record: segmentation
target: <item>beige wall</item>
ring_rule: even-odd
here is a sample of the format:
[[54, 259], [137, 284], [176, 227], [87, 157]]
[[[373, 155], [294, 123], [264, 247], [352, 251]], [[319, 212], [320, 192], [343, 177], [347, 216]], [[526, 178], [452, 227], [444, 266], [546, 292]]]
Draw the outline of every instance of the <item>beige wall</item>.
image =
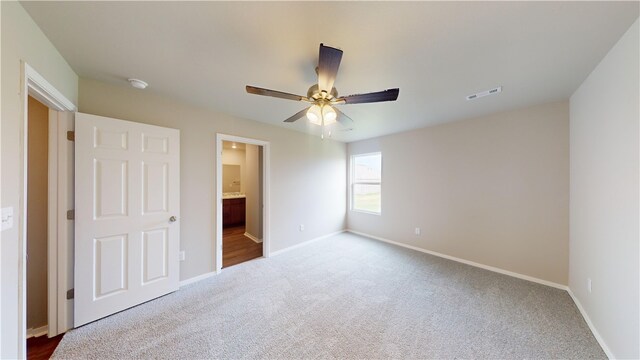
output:
[[245, 192], [246, 164], [246, 153], [244, 149], [235, 149], [225, 148], [222, 152], [222, 161], [224, 165], [238, 165], [240, 168], [240, 186], [236, 187], [230, 186], [229, 182], [224, 179], [225, 175], [223, 171], [223, 192]]
[[[270, 213], [271, 239], [271, 251], [277, 251], [323, 235], [344, 229], [345, 225], [346, 191], [346, 145], [341, 143], [253, 121], [236, 118], [154, 94], [151, 86], [148, 90], [142, 91], [127, 87], [120, 87], [81, 78], [79, 106], [81, 112], [181, 129], [181, 249], [186, 251], [186, 261], [181, 262], [181, 279], [186, 279], [215, 270], [213, 245], [215, 230], [215, 164], [215, 133], [221, 133], [268, 141], [271, 145]], [[298, 232], [298, 224], [305, 224], [305, 232]]]
[[0, 283], [0, 358], [16, 358], [20, 345], [18, 341], [18, 261], [19, 257], [18, 246], [18, 230], [21, 222], [20, 215], [21, 164], [20, 145], [22, 140], [21, 120], [23, 105], [20, 94], [20, 60], [26, 61], [72, 102], [76, 103], [78, 77], [25, 11], [19, 3], [2, 1], [0, 5], [1, 19], [1, 126], [0, 130], [1, 136], [1, 207], [14, 207], [14, 227], [0, 233], [1, 278]]
[[262, 239], [262, 224], [261, 219], [262, 215], [261, 208], [261, 183], [260, 174], [261, 170], [260, 153], [260, 146], [246, 144], [246, 168], [244, 180], [246, 184], [245, 188], [246, 200], [246, 232], [258, 239]]
[[[382, 212], [381, 216], [348, 211], [348, 227], [353, 230], [452, 256], [560, 284], [568, 284], [568, 217], [569, 163], [568, 102], [559, 102], [391, 135], [348, 144], [349, 154], [382, 151]], [[421, 227], [421, 236], [413, 235], [416, 227]]]
[[29, 96], [28, 105], [28, 192], [27, 215], [28, 219], [27, 230], [27, 329], [36, 328], [47, 325], [47, 267], [48, 181], [48, 115], [49, 109], [44, 105], [33, 98]]
[[223, 194], [231, 192], [241, 192], [241, 166], [239, 165], [227, 164], [223, 164], [223, 168], [222, 185], [222, 190]]
[[[570, 100], [570, 157], [571, 161], [570, 244], [570, 287], [608, 348], [612, 357], [623, 359], [640, 359], [639, 286], [640, 276], [639, 253], [639, 147], [640, 91], [639, 24], [637, 20], [572, 96]], [[592, 292], [587, 291], [587, 278], [592, 279]]]

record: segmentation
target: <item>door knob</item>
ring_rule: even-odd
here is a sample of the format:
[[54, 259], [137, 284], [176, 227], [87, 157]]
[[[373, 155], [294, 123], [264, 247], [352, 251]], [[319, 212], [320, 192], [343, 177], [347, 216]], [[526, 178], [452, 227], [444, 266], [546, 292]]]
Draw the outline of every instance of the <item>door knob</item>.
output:
[[171, 216], [169, 220], [171, 222], [175, 222], [177, 221], [177, 217], [175, 216]]

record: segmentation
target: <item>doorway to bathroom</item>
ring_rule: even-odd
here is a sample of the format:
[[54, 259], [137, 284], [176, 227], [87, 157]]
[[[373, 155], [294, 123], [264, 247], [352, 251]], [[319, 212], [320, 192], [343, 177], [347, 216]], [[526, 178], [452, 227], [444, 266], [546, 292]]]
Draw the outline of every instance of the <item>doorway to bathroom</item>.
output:
[[219, 151], [218, 174], [218, 194], [220, 201], [218, 212], [218, 241], [216, 261], [217, 270], [265, 256], [265, 242], [267, 238], [265, 232], [265, 192], [266, 188], [265, 173], [266, 165], [265, 161], [266, 145], [257, 140], [226, 136], [220, 134], [218, 144]]

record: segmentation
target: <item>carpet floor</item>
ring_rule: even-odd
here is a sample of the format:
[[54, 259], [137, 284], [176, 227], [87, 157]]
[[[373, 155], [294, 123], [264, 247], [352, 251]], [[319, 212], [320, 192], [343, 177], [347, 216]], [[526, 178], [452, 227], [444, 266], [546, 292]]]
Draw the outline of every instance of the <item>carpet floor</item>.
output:
[[267, 259], [261, 258], [226, 269], [219, 275], [182, 288], [173, 293], [68, 332], [52, 356], [57, 359], [89, 358], [98, 359], [162, 358], [172, 359], [251, 358], [297, 359], [334, 358], [364, 359], [384, 358], [579, 359], [606, 358], [567, 292], [458, 263], [347, 233], [343, 233]]

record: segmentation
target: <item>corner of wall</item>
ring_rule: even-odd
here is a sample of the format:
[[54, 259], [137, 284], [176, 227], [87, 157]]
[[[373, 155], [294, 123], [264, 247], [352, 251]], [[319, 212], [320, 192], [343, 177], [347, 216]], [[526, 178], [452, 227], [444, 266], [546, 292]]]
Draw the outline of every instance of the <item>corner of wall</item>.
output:
[[597, 340], [610, 358], [640, 358], [640, 318], [639, 204], [639, 147], [640, 89], [639, 20], [636, 20], [573, 94], [570, 99], [570, 231], [569, 292]]

